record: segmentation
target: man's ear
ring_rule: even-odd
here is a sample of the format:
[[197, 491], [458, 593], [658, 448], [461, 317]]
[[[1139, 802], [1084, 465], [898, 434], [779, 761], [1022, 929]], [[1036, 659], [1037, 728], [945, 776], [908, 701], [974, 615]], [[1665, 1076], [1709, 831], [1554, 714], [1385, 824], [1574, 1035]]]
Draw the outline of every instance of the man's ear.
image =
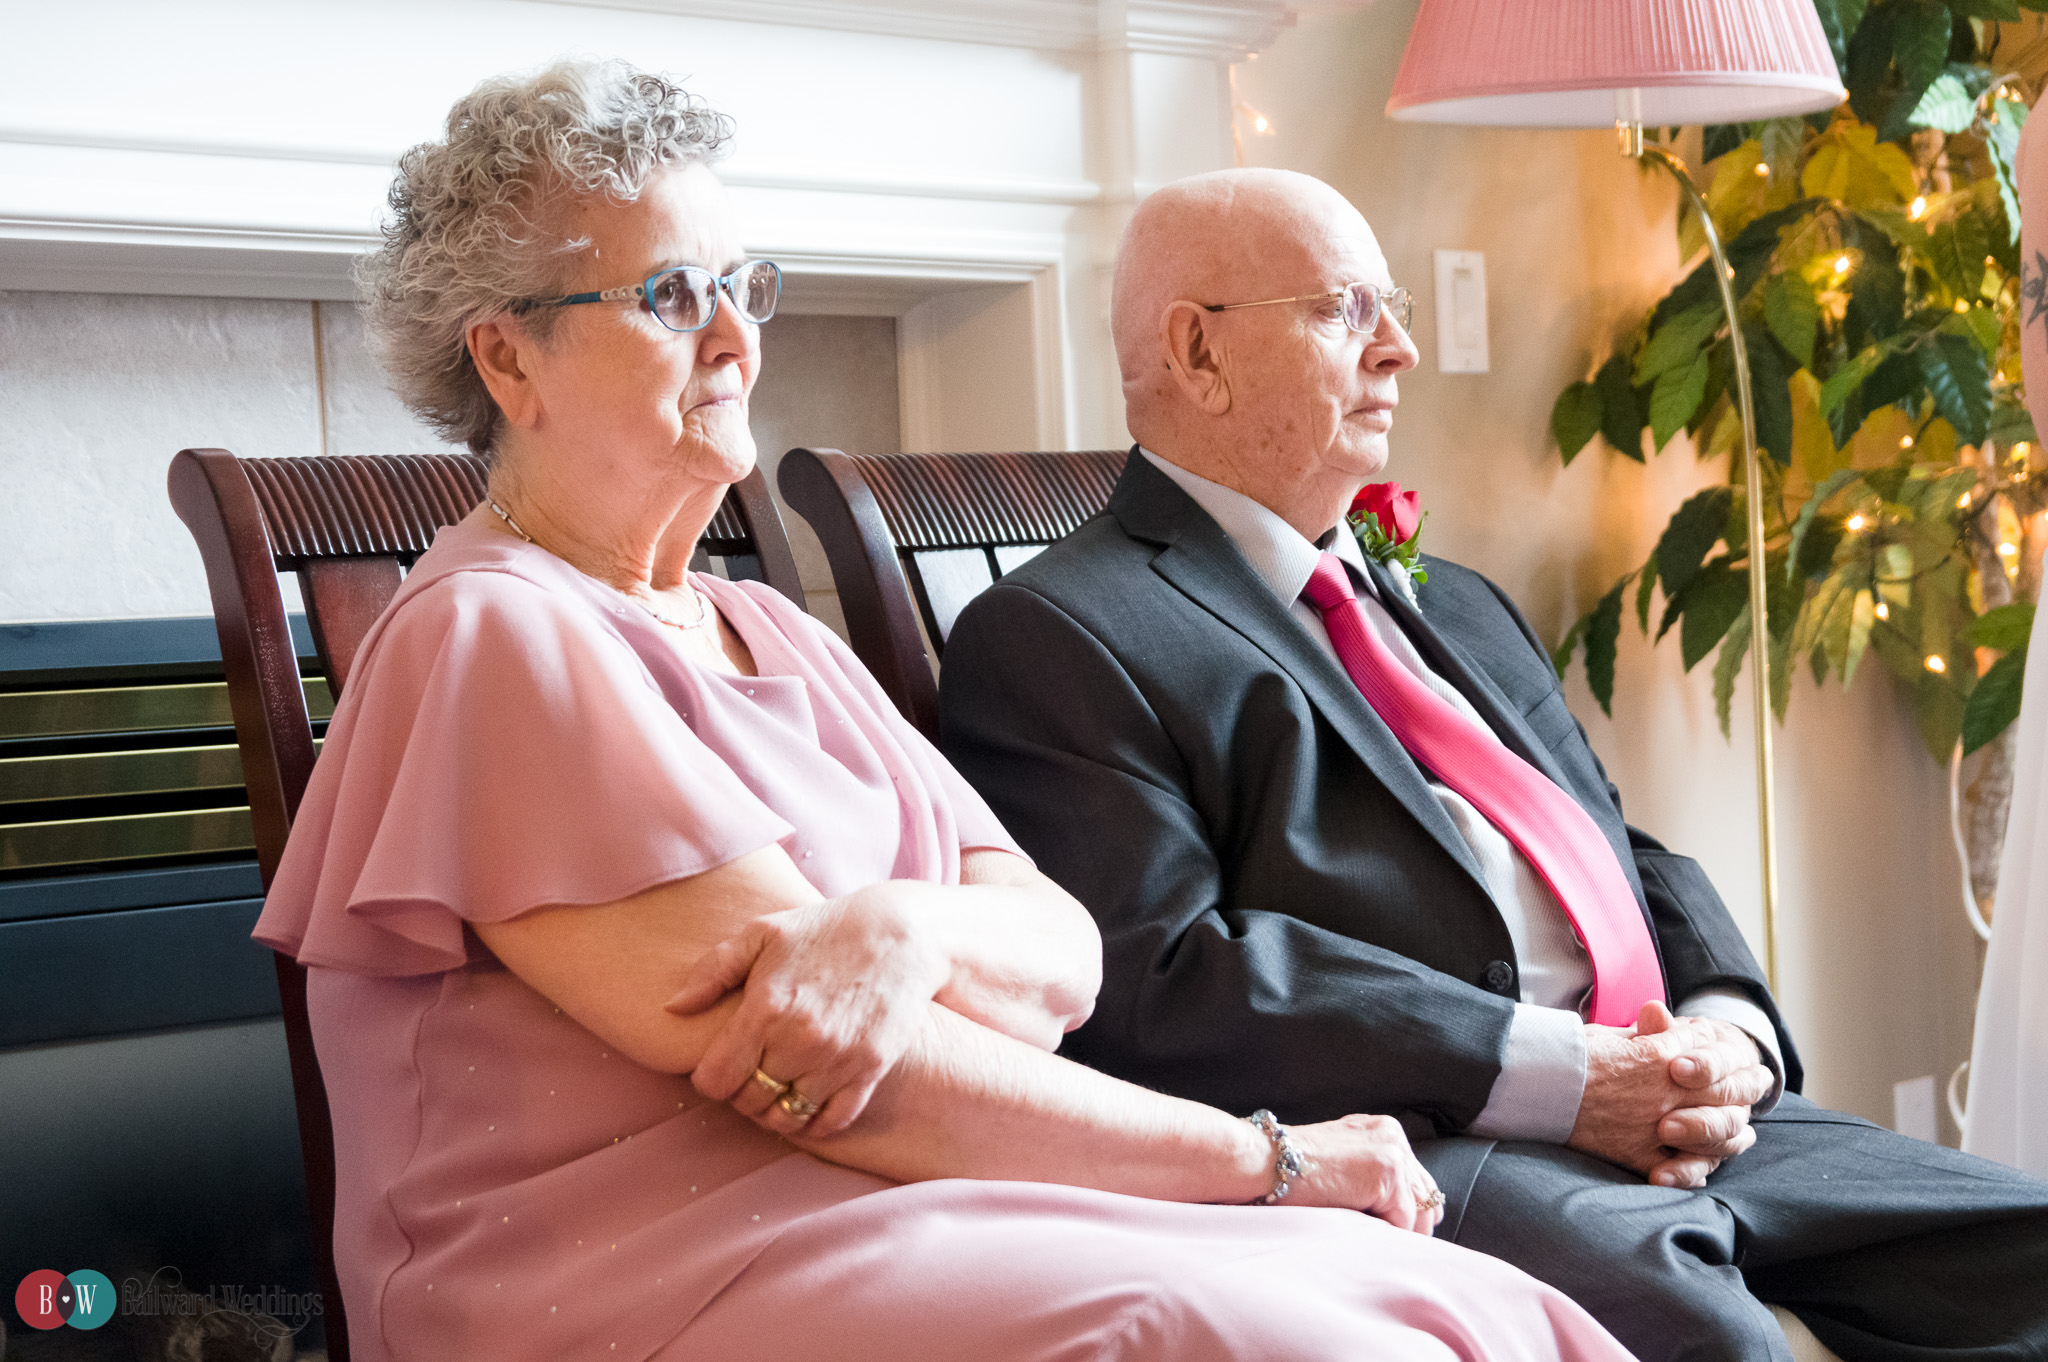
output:
[[494, 318], [471, 325], [465, 333], [465, 342], [471, 359], [508, 424], [527, 429], [538, 423], [542, 403], [531, 365], [538, 349], [532, 336], [512, 315], [502, 314]]
[[1231, 410], [1232, 395], [1223, 355], [1213, 346], [1208, 331], [1212, 315], [1198, 305], [1183, 299], [1169, 305], [1162, 319], [1162, 337], [1167, 367], [1174, 385], [1196, 409], [1207, 415], [1218, 416]]

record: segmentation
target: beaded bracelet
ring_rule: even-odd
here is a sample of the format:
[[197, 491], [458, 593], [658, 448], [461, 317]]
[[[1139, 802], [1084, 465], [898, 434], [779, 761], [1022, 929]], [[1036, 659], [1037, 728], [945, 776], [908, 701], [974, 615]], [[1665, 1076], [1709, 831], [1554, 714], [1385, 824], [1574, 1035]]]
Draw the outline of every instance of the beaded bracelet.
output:
[[1308, 1166], [1292, 1142], [1289, 1130], [1279, 1123], [1270, 1110], [1260, 1109], [1244, 1119], [1267, 1136], [1275, 1148], [1275, 1185], [1271, 1191], [1259, 1199], [1256, 1204], [1271, 1205], [1279, 1203], [1289, 1195], [1292, 1180], [1305, 1174]]

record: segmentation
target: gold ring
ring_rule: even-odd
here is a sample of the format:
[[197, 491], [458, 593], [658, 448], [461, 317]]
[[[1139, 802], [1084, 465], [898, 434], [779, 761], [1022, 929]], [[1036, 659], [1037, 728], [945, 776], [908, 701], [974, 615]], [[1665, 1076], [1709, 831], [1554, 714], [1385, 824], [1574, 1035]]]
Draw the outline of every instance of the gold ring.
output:
[[793, 1118], [801, 1122], [807, 1122], [819, 1112], [821, 1106], [805, 1097], [792, 1086], [777, 1099], [777, 1105]]
[[752, 1081], [760, 1084], [771, 1092], [771, 1097], [780, 1098], [791, 1089], [791, 1085], [775, 1079], [760, 1068], [756, 1068], [752, 1075]]
[[1420, 1209], [1427, 1211], [1434, 1211], [1440, 1209], [1445, 1203], [1445, 1195], [1439, 1187], [1433, 1190], [1427, 1198], [1420, 1203]]

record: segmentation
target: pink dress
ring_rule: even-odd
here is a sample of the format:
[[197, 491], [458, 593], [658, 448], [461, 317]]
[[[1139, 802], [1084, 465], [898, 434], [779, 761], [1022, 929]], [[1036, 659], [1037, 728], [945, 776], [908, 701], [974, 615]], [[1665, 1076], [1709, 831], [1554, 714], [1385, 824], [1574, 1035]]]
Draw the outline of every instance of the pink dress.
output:
[[905, 722], [836, 637], [767, 588], [696, 578], [752, 651], [760, 676], [732, 677], [692, 664], [646, 611], [541, 549], [465, 524], [444, 530], [367, 639], [311, 782], [255, 936], [310, 966], [309, 1002], [338, 1142], [335, 1252], [355, 1356], [363, 1362], [688, 1358], [1050, 1362], [1054, 1359], [1625, 1359], [1627, 1355], [1575, 1304], [1505, 1265], [1341, 1210], [1185, 1206], [1041, 1184], [946, 1180], [902, 1186], [801, 1153], [671, 1076], [628, 1062], [497, 963], [465, 924], [502, 921], [542, 905], [609, 902], [778, 843], [826, 897], [890, 877], [956, 882], [962, 847], [1015, 848], [979, 798]]

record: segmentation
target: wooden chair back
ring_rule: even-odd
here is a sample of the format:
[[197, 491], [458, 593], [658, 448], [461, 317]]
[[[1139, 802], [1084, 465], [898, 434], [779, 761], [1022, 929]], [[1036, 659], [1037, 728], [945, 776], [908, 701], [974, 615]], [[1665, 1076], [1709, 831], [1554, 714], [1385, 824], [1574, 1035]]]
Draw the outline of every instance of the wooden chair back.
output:
[[[243, 459], [221, 449], [185, 449], [173, 457], [168, 477], [170, 501], [196, 540], [206, 569], [264, 889], [271, 885], [314, 763], [315, 743], [278, 578], [296, 571], [321, 668], [336, 699], [343, 693], [366, 632], [394, 598], [405, 570], [429, 547], [437, 530], [466, 516], [485, 496], [487, 466], [481, 458], [465, 455]], [[305, 969], [280, 953], [275, 960], [306, 1174], [330, 1360], [348, 1362], [345, 1317], [333, 1265], [334, 1157], [331, 1119], [307, 1018]], [[702, 541], [698, 566], [721, 557], [730, 576], [764, 580], [803, 607], [804, 600], [785, 532], [762, 476], [756, 471], [729, 493]]]
[[938, 730], [938, 692], [934, 672], [954, 622], [967, 601], [1104, 508], [1127, 459], [1126, 450], [1052, 452], [849, 455], [830, 449], [797, 448], [783, 457], [777, 477], [784, 500], [813, 526], [826, 552], [853, 648], [907, 718], [934, 739]]

